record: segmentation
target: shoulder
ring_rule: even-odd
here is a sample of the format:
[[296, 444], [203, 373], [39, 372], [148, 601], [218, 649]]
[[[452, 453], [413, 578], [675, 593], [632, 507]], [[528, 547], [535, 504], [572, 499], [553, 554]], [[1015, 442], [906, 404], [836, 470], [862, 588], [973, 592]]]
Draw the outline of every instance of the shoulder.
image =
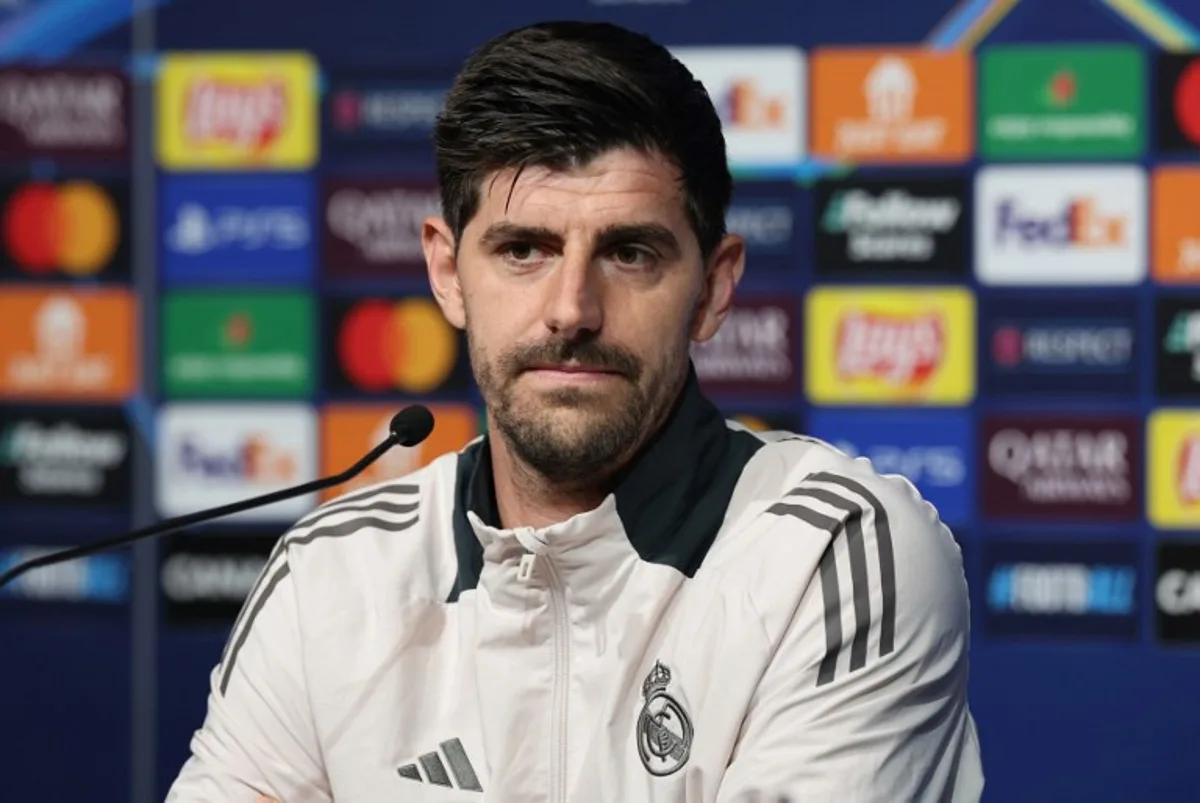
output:
[[904, 476], [879, 473], [868, 458], [849, 456], [824, 441], [790, 432], [752, 432], [731, 424], [741, 438], [756, 438], [758, 448], [746, 467], [736, 496], [741, 496], [741, 514], [751, 517], [767, 515], [790, 517], [814, 526], [835, 530], [844, 529], [847, 521], [870, 517], [889, 530], [941, 540], [944, 528], [933, 505], [923, 498], [915, 486]]
[[966, 591], [960, 548], [932, 505], [903, 476], [880, 474], [866, 457], [852, 458], [821, 440], [786, 432], [754, 433], [736, 427], [759, 441], [757, 451], [748, 463], [731, 505], [728, 540], [742, 542], [742, 547], [731, 552], [757, 553], [750, 560], [761, 571], [763, 593], [784, 600], [799, 601], [788, 589], [842, 597], [852, 607], [865, 596], [878, 600], [873, 614], [893, 618], [901, 615], [901, 601], [910, 616], [944, 605], [966, 608]]
[[442, 456], [409, 475], [368, 485], [330, 500], [296, 522], [281, 539], [275, 550], [282, 554], [301, 587], [305, 584], [361, 590], [379, 584], [393, 588], [403, 587], [420, 595], [446, 593], [438, 587], [447, 571], [452, 577], [455, 563], [453, 539], [444, 537], [453, 511], [456, 472], [461, 453], [454, 452]]

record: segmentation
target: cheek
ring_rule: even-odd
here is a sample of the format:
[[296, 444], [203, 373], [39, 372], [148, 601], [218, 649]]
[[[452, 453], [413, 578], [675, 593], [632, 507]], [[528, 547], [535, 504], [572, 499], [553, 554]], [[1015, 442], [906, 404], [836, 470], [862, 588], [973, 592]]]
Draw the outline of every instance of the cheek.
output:
[[672, 362], [674, 353], [687, 350], [696, 316], [695, 305], [688, 300], [685, 304], [679, 302], [656, 305], [647, 309], [635, 319], [630, 318], [629, 343], [636, 342], [640, 352], [647, 357], [653, 355], [658, 358], [650, 360], [665, 363]]

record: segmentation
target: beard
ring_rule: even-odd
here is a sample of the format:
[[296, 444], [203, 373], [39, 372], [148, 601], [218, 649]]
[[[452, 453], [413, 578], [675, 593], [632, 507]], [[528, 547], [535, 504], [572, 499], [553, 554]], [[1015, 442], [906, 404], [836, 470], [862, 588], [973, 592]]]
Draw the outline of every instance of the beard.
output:
[[[554, 484], [585, 484], [605, 476], [617, 467], [621, 459], [639, 447], [674, 401], [674, 383], [665, 371], [656, 371], [649, 377], [644, 362], [623, 347], [599, 343], [591, 334], [570, 340], [556, 339], [515, 347], [491, 358], [479, 340], [471, 337], [468, 325], [468, 345], [473, 372], [496, 428], [519, 460]], [[568, 363], [614, 372], [618, 378], [598, 389], [583, 387], [560, 387], [540, 393], [522, 392], [515, 386], [524, 372], [535, 365]]]

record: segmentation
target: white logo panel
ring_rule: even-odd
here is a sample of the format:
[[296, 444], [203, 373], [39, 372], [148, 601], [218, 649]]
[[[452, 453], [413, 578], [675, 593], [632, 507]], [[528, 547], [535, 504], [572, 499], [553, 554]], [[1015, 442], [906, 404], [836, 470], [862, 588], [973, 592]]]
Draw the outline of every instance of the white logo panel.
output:
[[805, 157], [806, 108], [806, 61], [802, 50], [790, 47], [679, 47], [670, 50], [705, 87], [721, 119], [730, 169], [794, 166]]
[[988, 285], [1127, 285], [1140, 283], [1147, 274], [1147, 197], [1145, 173], [1135, 166], [1075, 166], [1058, 168], [990, 167], [981, 170], [975, 183], [975, 234], [976, 272], [981, 283]]
[[[304, 404], [176, 404], [160, 409], [157, 424], [156, 506], [162, 515], [170, 517], [240, 501], [314, 479], [317, 469], [317, 421], [314, 409]], [[240, 521], [293, 521], [316, 507], [315, 493], [261, 507], [229, 518]]]

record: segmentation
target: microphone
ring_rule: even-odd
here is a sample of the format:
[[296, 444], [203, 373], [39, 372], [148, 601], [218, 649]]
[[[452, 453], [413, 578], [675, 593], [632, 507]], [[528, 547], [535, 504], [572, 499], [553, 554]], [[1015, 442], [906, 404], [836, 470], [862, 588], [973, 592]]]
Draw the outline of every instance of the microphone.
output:
[[355, 464], [341, 473], [245, 500], [164, 520], [156, 524], [135, 530], [120, 536], [58, 551], [19, 564], [0, 575], [0, 588], [30, 570], [69, 561], [95, 553], [123, 546], [141, 540], [168, 534], [192, 525], [212, 520], [339, 485], [357, 476], [394, 446], [416, 446], [425, 440], [434, 429], [434, 417], [426, 406], [413, 405], [404, 408], [394, 415], [389, 424], [389, 433], [385, 439]]

